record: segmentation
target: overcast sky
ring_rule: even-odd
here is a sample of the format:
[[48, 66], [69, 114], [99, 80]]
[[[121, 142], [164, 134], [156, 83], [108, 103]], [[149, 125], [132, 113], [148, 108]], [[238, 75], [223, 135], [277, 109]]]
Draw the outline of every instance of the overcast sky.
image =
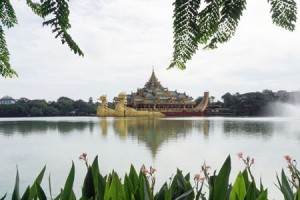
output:
[[72, 26], [70, 33], [86, 55], [82, 58], [72, 53], [66, 45], [62, 45], [59, 39], [55, 39], [49, 27], [42, 27], [42, 20], [31, 12], [24, 0], [11, 1], [15, 9], [19, 22], [17, 26], [5, 32], [8, 45], [11, 55], [11, 64], [18, 73], [20, 77], [11, 79], [0, 78], [0, 97], [7, 95], [17, 98], [24, 97], [31, 99], [57, 100], [59, 96], [65, 96], [75, 99], [82, 99], [86, 101], [92, 96], [95, 101], [101, 94], [107, 94], [109, 101], [121, 91], [129, 93], [143, 86], [150, 77], [153, 65], [157, 76], [164, 87], [181, 92], [185, 92], [195, 98], [202, 95], [205, 90], [218, 99], [227, 92], [233, 93], [237, 92], [244, 93], [252, 91], [262, 91], [263, 89], [296, 91], [300, 89], [300, 22], [297, 23], [296, 31], [290, 32], [282, 29], [272, 24], [267, 1], [257, 0], [248, 1], [247, 9], [242, 17], [235, 36], [227, 43], [219, 46], [217, 50], [208, 51], [200, 49], [187, 64], [187, 69], [183, 71], [177, 69], [167, 70], [172, 54], [172, 22], [173, 0], [74, 0], [70, 1], [71, 14], [70, 19]]

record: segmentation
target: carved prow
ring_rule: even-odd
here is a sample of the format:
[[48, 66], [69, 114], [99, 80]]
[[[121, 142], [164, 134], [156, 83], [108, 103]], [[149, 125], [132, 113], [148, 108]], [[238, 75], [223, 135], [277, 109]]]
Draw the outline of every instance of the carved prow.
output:
[[194, 111], [200, 112], [204, 112], [204, 111], [206, 108], [208, 104], [209, 100], [209, 92], [204, 92], [204, 95], [201, 102], [194, 108]]

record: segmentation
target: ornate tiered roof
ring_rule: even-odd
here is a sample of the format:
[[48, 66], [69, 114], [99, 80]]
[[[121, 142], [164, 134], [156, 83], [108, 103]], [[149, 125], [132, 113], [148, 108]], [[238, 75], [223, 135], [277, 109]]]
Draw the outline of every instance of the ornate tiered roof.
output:
[[154, 69], [153, 70], [151, 76], [148, 82], [147, 81], [144, 87], [144, 88], [149, 90], [153, 89], [151, 90], [156, 89], [164, 89], [163, 87], [158, 80], [155, 74]]
[[[147, 105], [175, 105], [173, 104], [180, 105], [194, 105], [193, 98], [189, 96], [184, 92], [185, 93], [180, 93], [176, 90], [172, 91], [167, 88], [163, 87], [162, 85], [156, 76], [156, 75], [153, 68], [151, 75], [149, 79], [145, 84], [143, 88], [138, 88], [136, 92], [132, 92], [131, 94], [127, 96], [127, 102], [128, 106]], [[117, 101], [117, 98], [113, 100]]]

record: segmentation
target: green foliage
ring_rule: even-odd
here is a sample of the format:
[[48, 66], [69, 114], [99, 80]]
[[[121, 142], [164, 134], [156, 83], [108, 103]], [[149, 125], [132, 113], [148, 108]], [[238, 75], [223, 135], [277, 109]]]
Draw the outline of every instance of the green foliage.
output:
[[291, 162], [288, 165], [288, 167], [291, 173], [291, 179], [288, 178], [283, 170], [281, 172], [281, 179], [277, 176], [278, 186], [277, 184], [278, 189], [282, 192], [283, 195], [285, 200], [296, 200], [300, 199], [300, 195], [299, 197], [300, 191], [300, 173], [295, 164]]
[[[262, 183], [260, 183], [260, 188], [256, 188], [256, 184], [253, 178], [249, 180], [247, 168], [238, 174], [233, 185], [229, 184], [229, 178], [231, 167], [230, 155], [228, 156], [217, 175], [210, 176], [205, 171], [206, 177], [205, 179], [208, 183], [208, 194], [202, 192], [204, 182], [201, 182], [201, 186], [199, 189], [197, 184], [202, 180], [195, 180], [196, 188], [191, 185], [189, 174], [183, 176], [182, 171], [178, 170], [175, 176], [171, 180], [169, 184], [165, 183], [155, 195], [150, 185], [151, 180], [149, 174], [153, 175], [154, 171], [150, 172], [146, 170], [142, 170], [138, 173], [131, 164], [129, 174], [125, 174], [123, 181], [116, 172], [112, 171], [111, 173], [104, 177], [100, 174], [98, 163], [98, 157], [95, 158], [91, 166], [87, 164], [87, 172], [83, 183], [81, 200], [88, 200], [92, 199], [99, 200], [174, 200], [226, 200], [268, 200], [268, 190], [263, 188]], [[37, 199], [46, 200], [47, 198], [43, 189], [40, 185], [45, 173], [45, 166], [35, 180], [32, 186], [28, 186], [21, 198], [20, 196], [19, 185], [19, 174], [17, 169], [16, 182], [12, 197], [13, 200], [30, 200]], [[75, 173], [75, 168], [73, 162], [71, 168], [63, 189], [53, 200], [75, 200], [76, 198], [73, 188]], [[294, 192], [291, 187], [288, 179], [282, 170], [281, 177], [281, 182], [277, 176], [279, 185], [278, 187], [283, 193], [285, 200], [299, 200], [300, 196], [300, 187], [298, 186]], [[5, 194], [0, 200], [4, 200], [7, 196]], [[50, 184], [50, 197], [52, 200], [51, 188]], [[300, 171], [295, 172], [299, 174]]]
[[[174, 17], [173, 27], [174, 33], [174, 46], [173, 57], [169, 68], [177, 67], [185, 70], [187, 61], [191, 59], [198, 49], [198, 44], [204, 45], [204, 48], [211, 49], [217, 48], [217, 44], [227, 42], [234, 35], [241, 16], [246, 7], [246, 0], [175, 0], [174, 5]], [[55, 38], [60, 37], [62, 44], [66, 43], [73, 52], [83, 57], [84, 54], [68, 32], [71, 26], [69, 19], [69, 13], [70, 13], [68, 0], [40, 0], [40, 3], [30, 0], [26, 0], [27, 4], [35, 14], [44, 19], [43, 25], [52, 27], [52, 31], [55, 35]], [[6, 43], [2, 26], [10, 28], [17, 24], [17, 19], [13, 8], [9, 0], [0, 0], [0, 7], [0, 75], [4, 77], [10, 77], [17, 76], [17, 73], [11, 68], [9, 60], [9, 52]], [[273, 23], [290, 31], [294, 30], [297, 17], [297, 6], [295, 0], [267, 0], [270, 4]]]
[[9, 52], [7, 48], [4, 31], [2, 26], [6, 27], [7, 28], [12, 28], [16, 23], [17, 25], [17, 20], [14, 9], [13, 8], [9, 0], [1, 0], [0, 3], [0, 23], [1, 21], [0, 28], [0, 76], [13, 78], [11, 77], [16, 76], [17, 76], [17, 73], [11, 68], [9, 60]]
[[292, 31], [295, 29], [295, 25], [297, 18], [297, 5], [295, 0], [268, 0], [271, 6], [271, 11], [273, 23], [276, 25], [286, 29]]
[[[34, 2], [31, 0], [26, 0], [27, 4], [32, 10], [36, 14], [44, 19], [43, 25], [52, 27], [52, 31], [55, 35], [55, 38], [60, 37], [62, 44], [66, 43], [73, 52], [81, 56], [84, 56], [84, 54], [80, 48], [76, 43], [68, 32], [71, 27], [69, 20], [69, 9], [68, 0], [40, 0], [40, 3]], [[10, 64], [9, 57], [9, 51], [7, 47], [4, 32], [2, 26], [7, 28], [11, 28], [17, 23], [17, 19], [13, 8], [9, 0], [1, 0], [0, 3], [0, 59], [0, 76], [5, 77], [9, 77], [18, 76], [15, 70], [12, 69]]]
[[228, 193], [228, 187], [229, 177], [231, 169], [231, 161], [230, 156], [228, 156], [223, 165], [218, 175], [216, 176], [214, 176], [214, 180], [211, 182], [212, 190], [212, 200], [225, 200]]
[[[246, 0], [196, 0], [198, 1], [190, 0], [175, 0], [174, 19], [174, 32], [173, 36], [174, 40], [173, 44], [174, 46], [173, 57], [169, 69], [176, 66], [180, 69], [186, 69], [186, 62], [192, 58], [198, 48], [198, 44], [203, 45], [205, 49], [212, 49], [217, 48], [217, 44], [228, 42], [234, 35], [240, 19], [246, 7]], [[295, 0], [268, 0], [271, 6], [271, 10], [273, 23], [290, 31], [294, 30], [297, 17], [297, 8]]]
[[[11, 77], [16, 76], [17, 76], [17, 73], [11, 68], [9, 60], [9, 52], [7, 48], [6, 41], [4, 36], [4, 32], [1, 25], [0, 26], [0, 75], [6, 78], [7, 77], [13, 78]], [[1, 9], [0, 11], [1, 13]]]
[[4, 105], [0, 105], [0, 117], [17, 117], [38, 116], [88, 116], [96, 114], [97, 105], [92, 102], [86, 102], [82, 100], [77, 100], [75, 101], [69, 98], [65, 97], [60, 97], [56, 102], [54, 101], [47, 102], [44, 100], [31, 100], [24, 98], [19, 99], [15, 104]]
[[189, 1], [181, 0], [175, 0], [174, 19], [173, 27], [174, 29], [174, 46], [173, 59], [169, 67], [170, 68], [176, 66], [181, 69], [185, 69], [185, 65], [186, 61], [191, 59], [191, 57], [196, 51], [198, 47], [197, 40], [198, 32], [197, 25], [197, 21], [198, 17], [197, 16], [198, 10], [200, 6], [200, 0], [187, 0]]
[[72, 38], [68, 32], [68, 29], [72, 26], [69, 22], [69, 13], [70, 13], [69, 9], [68, 0], [43, 0], [39, 1], [42, 3], [35, 3], [31, 1], [33, 0], [27, 0], [27, 5], [31, 8], [33, 12], [44, 19], [43, 25], [50, 26], [52, 27], [52, 32], [56, 34], [54, 38], [60, 37], [61, 39], [62, 44], [66, 43], [75, 54], [79, 54], [80, 56], [84, 55], [80, 48], [79, 47]]

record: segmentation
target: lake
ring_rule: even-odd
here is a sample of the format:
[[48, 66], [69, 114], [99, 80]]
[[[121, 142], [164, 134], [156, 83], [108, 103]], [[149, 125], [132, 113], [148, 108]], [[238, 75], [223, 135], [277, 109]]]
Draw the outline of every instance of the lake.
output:
[[138, 169], [144, 164], [148, 167], [152, 166], [157, 169], [156, 176], [157, 180], [156, 190], [176, 172], [177, 167], [185, 173], [190, 172], [192, 177], [200, 172], [200, 168], [204, 161], [214, 169], [219, 170], [229, 153], [232, 159], [232, 165], [231, 182], [235, 179], [238, 171], [244, 169], [243, 162], [236, 156], [239, 151], [256, 159], [252, 170], [257, 183], [261, 177], [265, 187], [269, 187], [269, 199], [284, 199], [274, 184], [276, 180], [276, 173], [280, 173], [281, 169], [287, 166], [283, 156], [288, 154], [300, 162], [300, 118], [155, 118], [108, 118], [86, 117], [52, 117], [50, 118], [0, 118], [0, 198], [7, 192], [9, 196], [13, 192], [17, 166], [19, 171], [22, 194], [28, 185], [32, 184], [37, 175], [45, 165], [47, 165], [46, 176], [43, 182], [44, 189], [48, 192], [48, 177], [51, 173], [51, 180], [53, 193], [57, 193], [63, 186], [73, 161], [75, 165], [76, 174], [74, 187], [77, 194], [80, 192], [86, 170], [84, 163], [78, 157], [83, 152], [87, 152], [90, 165], [96, 155], [99, 155], [99, 163], [101, 174], [107, 174], [114, 169], [122, 176], [128, 171], [131, 163]]

